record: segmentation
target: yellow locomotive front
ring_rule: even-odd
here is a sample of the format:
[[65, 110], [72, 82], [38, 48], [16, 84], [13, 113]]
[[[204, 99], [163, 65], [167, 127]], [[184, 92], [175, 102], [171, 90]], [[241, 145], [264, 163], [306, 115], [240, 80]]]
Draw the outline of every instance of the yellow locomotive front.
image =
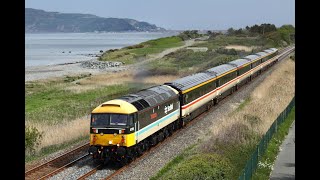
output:
[[124, 159], [127, 159], [128, 151], [129, 147], [134, 146], [136, 143], [135, 132], [137, 128], [137, 109], [131, 104], [125, 101], [121, 100], [112, 100], [102, 104], [93, 110], [91, 114], [90, 133], [90, 144], [89, 153], [92, 154], [94, 159], [97, 159], [105, 162], [109, 162], [111, 160], [120, 162]]

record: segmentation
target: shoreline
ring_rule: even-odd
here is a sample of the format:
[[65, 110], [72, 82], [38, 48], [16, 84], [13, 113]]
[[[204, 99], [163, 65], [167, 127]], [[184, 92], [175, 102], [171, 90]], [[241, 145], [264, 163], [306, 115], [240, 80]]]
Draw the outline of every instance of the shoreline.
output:
[[[53, 78], [57, 78], [66, 76], [83, 74], [90, 73], [94, 75], [107, 72], [116, 72], [121, 71], [127, 69], [127, 67], [120, 65], [119, 66], [119, 62], [105, 62], [99, 61], [96, 59], [93, 59], [89, 60], [64, 63], [63, 63], [51, 65], [45, 65], [31, 66], [25, 67], [25, 83], [32, 81], [40, 80], [44, 80]], [[83, 63], [87, 63], [84, 67]], [[94, 66], [96, 65], [97, 63], [99, 67]], [[102, 63], [103, 67], [101, 69], [101, 65]], [[110, 66], [104, 64], [111, 64]], [[93, 67], [88, 67], [91, 66]]]

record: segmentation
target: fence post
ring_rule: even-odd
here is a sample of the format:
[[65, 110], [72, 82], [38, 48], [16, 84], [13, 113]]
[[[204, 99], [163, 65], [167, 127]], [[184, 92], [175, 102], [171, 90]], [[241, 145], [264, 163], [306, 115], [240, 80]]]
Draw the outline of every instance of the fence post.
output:
[[275, 121], [275, 132], [277, 132], [278, 126], [278, 117]]

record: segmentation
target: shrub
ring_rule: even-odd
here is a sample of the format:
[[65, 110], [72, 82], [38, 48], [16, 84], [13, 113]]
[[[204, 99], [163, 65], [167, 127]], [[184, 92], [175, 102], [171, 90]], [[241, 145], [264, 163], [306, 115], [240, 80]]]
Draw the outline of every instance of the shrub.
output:
[[136, 44], [138, 45], [134, 45], [126, 47], [126, 49], [133, 49], [142, 48], [145, 46], [142, 44]]
[[228, 159], [222, 157], [216, 154], [198, 154], [186, 159], [178, 165], [173, 167], [170, 171], [164, 174], [160, 179], [230, 179], [230, 174], [232, 167], [231, 169], [232, 164], [228, 161]]
[[42, 135], [43, 133], [38, 131], [35, 127], [32, 127], [28, 126], [26, 127], [25, 128], [25, 152], [28, 154], [33, 154], [35, 153], [35, 149], [40, 143], [41, 138], [42, 140]]
[[237, 55], [237, 51], [236, 50], [232, 48], [233, 49], [230, 49], [220, 48], [216, 50], [217, 53], [222, 54], [233, 55]]

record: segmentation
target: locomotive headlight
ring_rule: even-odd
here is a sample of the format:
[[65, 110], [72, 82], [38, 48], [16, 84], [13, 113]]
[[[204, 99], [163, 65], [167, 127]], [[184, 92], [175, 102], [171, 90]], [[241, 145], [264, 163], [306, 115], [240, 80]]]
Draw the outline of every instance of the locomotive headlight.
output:
[[98, 129], [92, 128], [93, 133], [98, 133]]
[[109, 140], [109, 144], [112, 144], [112, 140]]
[[119, 134], [122, 134], [126, 131], [123, 129], [121, 130], [119, 130]]

